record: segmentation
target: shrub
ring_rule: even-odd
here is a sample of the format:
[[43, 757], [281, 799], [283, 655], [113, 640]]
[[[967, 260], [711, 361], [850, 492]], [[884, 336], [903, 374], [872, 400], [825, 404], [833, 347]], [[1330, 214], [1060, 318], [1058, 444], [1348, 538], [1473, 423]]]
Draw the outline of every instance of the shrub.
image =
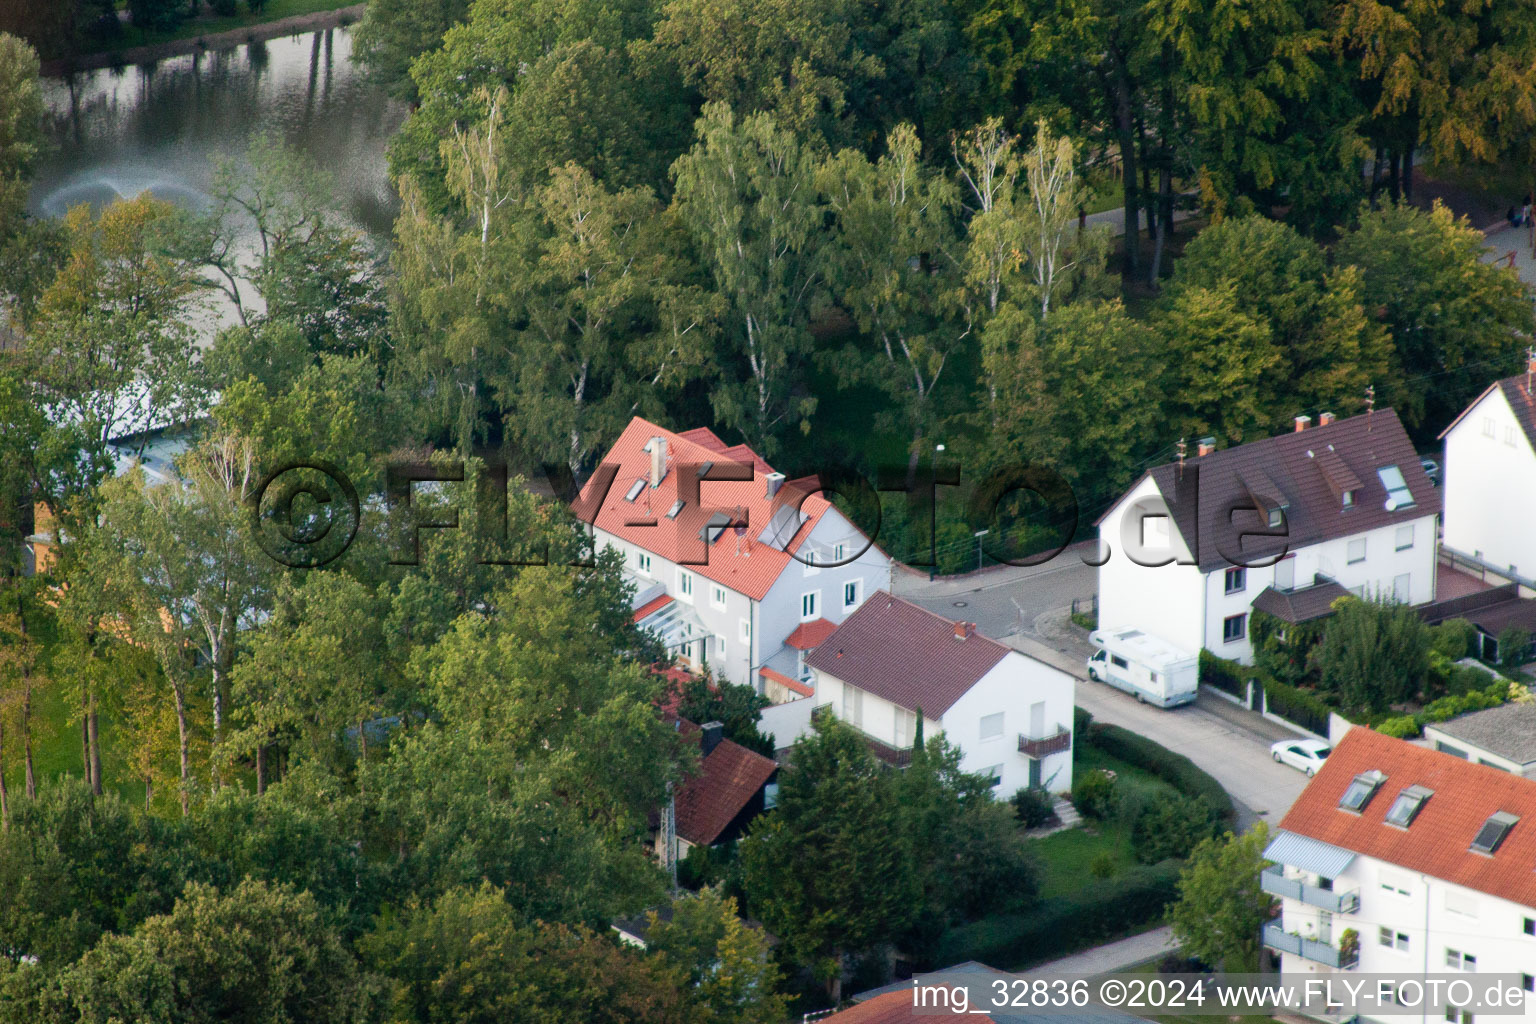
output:
[[1040, 827], [1052, 819], [1055, 814], [1052, 798], [1042, 790], [1024, 787], [1018, 790], [1011, 799], [1016, 815], [1023, 826], [1028, 829]]
[[1191, 796], [1203, 797], [1221, 822], [1229, 824], [1235, 820], [1235, 812], [1230, 798], [1217, 780], [1199, 768], [1188, 758], [1167, 749], [1151, 740], [1118, 726], [1100, 725], [1095, 727], [1091, 740], [1092, 744], [1103, 752], [1142, 770], [1166, 782], [1179, 792]]
[[1203, 647], [1198, 654], [1198, 678], [1201, 685], [1210, 686], [1240, 698], [1246, 696], [1246, 679], [1241, 666], [1234, 662], [1219, 658]]
[[1476, 627], [1466, 619], [1458, 618], [1444, 621], [1431, 628], [1431, 650], [1454, 662], [1476, 653], [1474, 648], [1478, 635]]
[[232, 16], [236, 14], [238, 9], [238, 0], [210, 0], [210, 6], [214, 14], [224, 17]]
[[1072, 803], [1081, 814], [1090, 819], [1101, 820], [1109, 816], [1113, 811], [1117, 795], [1115, 791], [1114, 781], [1104, 770], [1082, 772], [1074, 782], [1071, 794]]
[[1402, 739], [1409, 739], [1417, 737], [1421, 734], [1421, 728], [1415, 717], [1409, 715], [1386, 718], [1374, 726], [1375, 730], [1385, 736]]
[[1532, 635], [1521, 627], [1510, 625], [1498, 634], [1498, 648], [1501, 666], [1508, 668], [1520, 665], [1527, 659]]
[[1331, 708], [1321, 700], [1308, 692], [1273, 679], [1264, 681], [1265, 706], [1267, 711], [1320, 735], [1328, 736]]
[[1083, 708], [1074, 706], [1074, 742], [1084, 741], [1088, 739], [1093, 721], [1093, 716]]
[[1116, 872], [1116, 866], [1113, 856], [1107, 851], [1102, 851], [1095, 856], [1090, 865], [1090, 872], [1094, 878], [1107, 879], [1112, 877]]
[[1197, 958], [1183, 956], [1177, 953], [1169, 953], [1158, 962], [1157, 971], [1161, 974], [1210, 973], [1211, 967]]
[[1118, 937], [1147, 924], [1162, 920], [1166, 906], [1176, 899], [1180, 864], [1171, 861], [1152, 866], [1137, 866], [1071, 895], [1042, 900], [1025, 912], [992, 916], [948, 931], [940, 945], [935, 962], [946, 964], [974, 960], [1011, 970]]
[[1147, 807], [1136, 820], [1132, 829], [1133, 848], [1138, 860], [1146, 864], [1157, 863], [1170, 858], [1184, 859], [1203, 840], [1216, 834], [1216, 822], [1208, 803], [1202, 798], [1174, 794]]

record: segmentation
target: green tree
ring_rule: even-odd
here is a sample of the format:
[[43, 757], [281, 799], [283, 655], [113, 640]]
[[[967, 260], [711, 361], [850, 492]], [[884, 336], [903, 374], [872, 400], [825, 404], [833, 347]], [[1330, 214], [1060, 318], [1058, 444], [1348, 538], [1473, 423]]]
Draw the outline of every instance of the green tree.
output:
[[1317, 656], [1321, 687], [1336, 694], [1346, 706], [1368, 712], [1385, 711], [1390, 705], [1413, 698], [1423, 688], [1429, 664], [1429, 629], [1409, 606], [1381, 598], [1368, 600], [1354, 599], [1340, 601], [1327, 625]]
[[788, 765], [781, 771], [779, 803], [774, 813], [758, 818], [740, 847], [747, 896], [754, 915], [783, 940], [788, 955], [809, 964], [837, 1002], [847, 957], [867, 950], [903, 930], [917, 911], [919, 882], [895, 797], [894, 778], [874, 758], [858, 733], [827, 715], [816, 721], [813, 732], [798, 742]]
[[1533, 331], [1531, 297], [1516, 275], [1506, 268], [1486, 262], [1482, 232], [1438, 204], [1429, 212], [1398, 203], [1361, 213], [1358, 226], [1344, 234], [1334, 251], [1335, 263], [1359, 270], [1359, 299], [1378, 314], [1390, 333], [1394, 349], [1392, 385], [1382, 393], [1416, 433], [1448, 422], [1476, 397], [1491, 379], [1514, 372], [1522, 360], [1525, 336]]
[[672, 901], [670, 918], [664, 921], [653, 911], [646, 937], [647, 948], [679, 975], [690, 1002], [700, 1011], [698, 1017], [702, 1024], [779, 1024], [787, 1018], [787, 1002], [778, 989], [781, 975], [771, 956], [768, 940], [761, 929], [750, 927], [738, 916], [736, 901], [717, 888], [706, 888], [697, 893], [680, 895]]
[[410, 76], [410, 66], [417, 57], [438, 47], [449, 27], [464, 20], [471, 6], [469, 0], [370, 0], [363, 17], [354, 34], [355, 58], [366, 66], [373, 77], [395, 97], [414, 102], [418, 97], [415, 83]]
[[698, 724], [720, 721], [726, 738], [770, 758], [775, 754], [773, 740], [759, 729], [760, 711], [770, 705], [770, 701], [750, 686], [699, 676], [691, 676], [678, 686], [678, 716]]
[[1240, 837], [1229, 832], [1219, 838], [1207, 838], [1195, 848], [1178, 883], [1179, 897], [1168, 912], [1174, 934], [1187, 954], [1212, 965], [1223, 964], [1229, 972], [1256, 972], [1259, 967], [1261, 926], [1269, 919], [1273, 900], [1260, 889], [1260, 872], [1267, 864], [1262, 855], [1268, 841], [1268, 827], [1262, 821]]
[[1215, 436], [1222, 441], [1238, 443], [1268, 435], [1275, 416], [1274, 374], [1284, 365], [1284, 357], [1273, 341], [1269, 324], [1239, 309], [1235, 283], [1218, 288], [1182, 287], [1169, 294], [1154, 323], [1167, 345], [1169, 369], [1165, 410], [1170, 422], [1182, 436]]
[[1139, 861], [1152, 865], [1168, 858], [1186, 858], [1202, 840], [1212, 838], [1216, 823], [1209, 805], [1203, 797], [1175, 793], [1162, 798], [1144, 808], [1134, 821], [1132, 831], [1133, 848]]
[[373, 1020], [379, 1000], [379, 981], [363, 973], [310, 894], [249, 879], [226, 892], [190, 883], [169, 914], [148, 919], [130, 935], [108, 935], [66, 973], [63, 984], [83, 1022], [102, 1024], [122, 1020], [165, 1022], [213, 1020], [291, 1024], [343, 1024]]
[[821, 252], [823, 210], [815, 190], [813, 157], [794, 134], [763, 113], [738, 118], [724, 103], [708, 104], [697, 124], [698, 144], [674, 164], [678, 208], [728, 309], [724, 354], [731, 372], [740, 367], [745, 380], [723, 382], [710, 396], [721, 422], [744, 433], [757, 451], [770, 456], [777, 446], [776, 433], [787, 425], [797, 423], [806, 430], [817, 399], [796, 391], [795, 371], [812, 346], [807, 319], [811, 300], [822, 279]]
[[38, 54], [23, 40], [0, 30], [0, 98], [4, 101], [0, 108], [0, 241], [15, 229], [21, 216], [30, 172], [43, 147], [42, 121], [44, 110], [40, 86]]

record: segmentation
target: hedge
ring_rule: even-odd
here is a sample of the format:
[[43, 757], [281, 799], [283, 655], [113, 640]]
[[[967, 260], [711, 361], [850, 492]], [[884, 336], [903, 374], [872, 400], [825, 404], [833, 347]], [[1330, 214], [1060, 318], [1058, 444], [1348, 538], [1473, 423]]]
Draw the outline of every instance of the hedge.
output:
[[1121, 727], [1107, 724], [1095, 724], [1087, 735], [1089, 743], [1111, 756], [1139, 768], [1168, 783], [1175, 789], [1188, 796], [1204, 796], [1224, 826], [1230, 826], [1235, 821], [1235, 811], [1230, 797], [1217, 780], [1196, 766], [1189, 758], [1171, 751], [1151, 740]]
[[1248, 676], [1241, 673], [1241, 666], [1234, 662], [1219, 658], [1207, 650], [1202, 648], [1198, 656], [1199, 671], [1198, 678], [1200, 684], [1213, 687], [1241, 699], [1246, 699], [1247, 695], [1246, 681]]
[[1025, 912], [995, 915], [948, 931], [940, 943], [936, 962], [947, 964], [976, 960], [1009, 971], [1129, 934], [1163, 919], [1167, 906], [1176, 900], [1182, 862], [1171, 860], [1155, 865], [1130, 868], [1118, 876], [1089, 885], [1073, 895], [1042, 900]]
[[1263, 686], [1267, 711], [1322, 736], [1329, 736], [1330, 714], [1334, 709], [1312, 694], [1269, 677], [1263, 677]]

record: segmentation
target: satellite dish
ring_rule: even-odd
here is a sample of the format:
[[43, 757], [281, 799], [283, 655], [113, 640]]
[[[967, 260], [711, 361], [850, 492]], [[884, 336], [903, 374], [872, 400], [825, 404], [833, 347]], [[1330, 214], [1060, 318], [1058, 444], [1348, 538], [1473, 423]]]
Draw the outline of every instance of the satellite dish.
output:
[[1390, 512], [1398, 509], [1399, 503], [1395, 496], [1389, 496], [1385, 503], [1385, 509]]

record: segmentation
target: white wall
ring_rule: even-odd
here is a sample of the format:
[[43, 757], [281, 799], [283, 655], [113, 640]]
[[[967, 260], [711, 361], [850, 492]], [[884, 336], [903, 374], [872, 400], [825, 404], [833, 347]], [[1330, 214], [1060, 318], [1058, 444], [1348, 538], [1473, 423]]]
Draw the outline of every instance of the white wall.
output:
[[783, 749], [793, 745], [797, 740], [810, 731], [811, 713], [820, 702], [819, 697], [806, 697], [765, 708], [760, 712], [759, 723], [760, 730], [771, 737], [776, 749]]
[[[1066, 673], [1017, 652], [1011, 652], [947, 710], [936, 727], [962, 751], [962, 769], [977, 773], [1001, 763], [1003, 770], [995, 795], [1004, 800], [1029, 783], [1029, 758], [1018, 750], [1019, 734], [1031, 734], [1031, 707], [1038, 701], [1045, 702], [1044, 735], [1052, 734], [1058, 725], [1072, 731], [1075, 679]], [[1072, 780], [1072, 753], [1070, 749], [1044, 758], [1041, 767], [1041, 784], [1049, 793], [1070, 791]], [[1003, 730], [1000, 738], [980, 740], [980, 718], [998, 712], [1004, 713]]]
[[1536, 509], [1536, 458], [1501, 389], [1496, 388], [1466, 413], [1445, 439], [1443, 474], [1443, 540], [1446, 547], [1502, 567], [1513, 566], [1521, 576], [1536, 576], [1536, 530], [1531, 529], [1526, 516], [1511, 511]]
[[1481, 748], [1467, 741], [1448, 735], [1431, 724], [1424, 727], [1424, 738], [1434, 749], [1481, 764], [1524, 777], [1536, 777], [1536, 763], [1523, 764]]
[[1129, 556], [1135, 550], [1143, 561], [1170, 555], [1187, 562], [1190, 553], [1170, 524], [1170, 548], [1160, 552], [1142, 550], [1139, 514], [1149, 511], [1166, 514], [1167, 507], [1151, 477], [1146, 477], [1112, 509], [1100, 526], [1100, 558], [1108, 558], [1098, 570], [1098, 620], [1101, 628], [1136, 627], [1192, 652], [1204, 645], [1202, 622], [1206, 586], [1197, 566], [1176, 562], [1159, 566], [1140, 565]]

